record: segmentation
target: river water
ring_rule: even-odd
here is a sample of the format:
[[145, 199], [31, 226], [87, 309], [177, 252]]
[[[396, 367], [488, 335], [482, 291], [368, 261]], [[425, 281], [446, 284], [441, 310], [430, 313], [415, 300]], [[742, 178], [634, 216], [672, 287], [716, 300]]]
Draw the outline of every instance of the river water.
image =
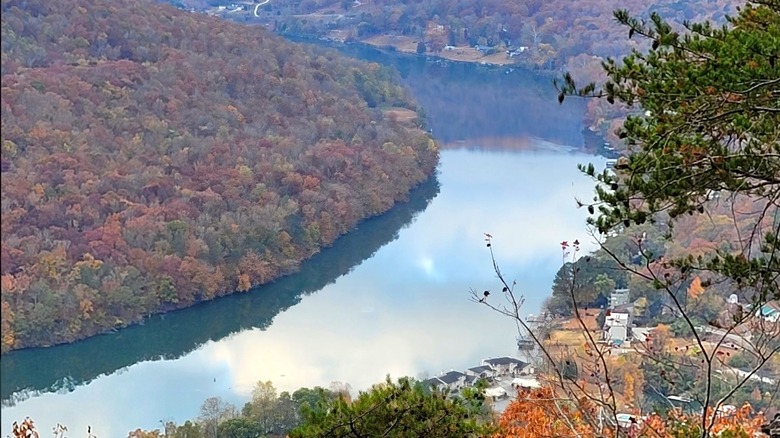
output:
[[576, 170], [577, 163], [593, 162], [603, 166], [603, 159], [581, 154], [581, 105], [558, 106], [550, 80], [525, 72], [488, 69], [480, 66], [434, 62], [396, 55], [382, 56], [369, 48], [345, 48], [348, 54], [393, 65], [427, 112], [430, 128], [443, 145], [439, 173], [386, 214], [363, 222], [357, 229], [303, 265], [302, 272], [254, 290], [147, 320], [145, 324], [69, 345], [9, 353], [1, 360], [2, 435], [10, 434], [10, 422], [31, 416], [45, 435], [57, 423], [68, 425], [72, 437], [84, 436], [88, 424], [100, 438], [126, 436], [131, 429], [160, 427], [160, 421], [194, 419], [204, 399], [216, 395], [240, 407], [247, 400], [256, 381], [271, 380], [279, 391], [344, 381], [357, 391], [390, 376], [425, 376], [478, 365], [482, 358], [516, 354], [514, 323], [469, 300], [469, 289], [500, 291], [482, 233], [494, 235], [493, 248], [505, 276], [516, 281], [526, 300], [524, 313], [537, 313], [561, 261], [559, 241], [579, 239], [589, 249], [584, 211], [575, 208], [575, 197], [590, 198], [593, 184]]

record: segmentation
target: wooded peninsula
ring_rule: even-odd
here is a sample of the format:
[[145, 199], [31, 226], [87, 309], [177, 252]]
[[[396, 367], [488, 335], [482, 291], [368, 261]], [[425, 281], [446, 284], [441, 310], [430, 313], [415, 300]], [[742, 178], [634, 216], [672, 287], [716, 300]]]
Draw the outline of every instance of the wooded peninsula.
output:
[[354, 61], [330, 52], [296, 46], [259, 28], [249, 28], [212, 17], [180, 11], [169, 5], [140, 0], [118, 3], [102, 0], [4, 1], [2, 5], [2, 273], [2, 351], [69, 342], [137, 322], [147, 315], [172, 310], [259, 285], [295, 271], [299, 264], [365, 218], [384, 212], [432, 174], [438, 162], [437, 148], [419, 120], [398, 118], [399, 108], [410, 114], [418, 108], [384, 67]]

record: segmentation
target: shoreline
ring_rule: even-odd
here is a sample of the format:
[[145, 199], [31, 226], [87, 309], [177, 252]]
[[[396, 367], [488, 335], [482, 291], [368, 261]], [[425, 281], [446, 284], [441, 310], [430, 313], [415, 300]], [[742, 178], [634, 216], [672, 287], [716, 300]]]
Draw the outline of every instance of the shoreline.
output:
[[[520, 62], [502, 63], [485, 61], [484, 57], [477, 59], [459, 59], [455, 57], [442, 56], [445, 51], [436, 53], [432, 52], [419, 53], [415, 51], [405, 50], [396, 45], [372, 43], [369, 38], [361, 40], [343, 40], [335, 38], [293, 33], [282, 33], [274, 32], [274, 34], [297, 43], [307, 43], [325, 47], [336, 48], [355, 45], [376, 50], [386, 54], [392, 54], [436, 62], [436, 61], [475, 65], [493, 69], [500, 69], [504, 68], [523, 71], [545, 77], [553, 77], [559, 72], [555, 70], [534, 69]], [[459, 46], [457, 50], [477, 50], [466, 46]], [[487, 55], [494, 57], [499, 54]], [[380, 35], [386, 37], [388, 35]]]

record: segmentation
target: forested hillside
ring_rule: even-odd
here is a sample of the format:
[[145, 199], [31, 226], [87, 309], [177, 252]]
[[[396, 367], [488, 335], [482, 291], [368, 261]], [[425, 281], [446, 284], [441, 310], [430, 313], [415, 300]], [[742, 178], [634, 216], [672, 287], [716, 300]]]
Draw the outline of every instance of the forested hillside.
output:
[[[656, 0], [650, 2], [638, 0], [575, 1], [565, 0], [527, 0], [517, 1], [495, 0], [426, 0], [414, 1], [376, 0], [357, 2], [334, 0], [275, 0], [262, 8], [267, 10], [267, 19], [254, 17], [250, 14], [224, 14], [225, 18], [255, 22], [272, 21], [274, 28], [281, 33], [312, 35], [338, 39], [366, 41], [378, 35], [409, 37], [424, 43], [425, 53], [447, 57], [466, 47], [477, 47], [485, 54], [496, 53], [523, 67], [548, 71], [570, 71], [580, 82], [601, 81], [605, 79], [601, 63], [609, 57], [618, 59], [636, 49], [647, 49], [647, 40], [639, 37], [627, 38], [627, 29], [614, 25], [613, 11], [626, 8], [635, 17], [648, 19], [653, 12], [661, 14], [674, 28], [683, 31], [683, 23], [709, 20], [718, 25], [725, 24], [727, 16], [735, 16], [740, 2], [733, 0], [698, 0], [694, 1]], [[588, 127], [614, 144], [623, 143], [613, 133], [625, 117], [626, 110], [606, 103], [602, 100], [592, 100], [589, 105], [585, 121]], [[176, 2], [199, 8], [203, 3], [196, 0], [180, 0]], [[211, 4], [224, 3], [216, 0]]]
[[296, 270], [300, 262], [331, 243], [362, 219], [385, 211], [431, 174], [438, 160], [435, 144], [426, 133], [383, 116], [383, 107], [416, 108], [387, 72], [376, 65], [363, 65], [331, 53], [302, 49], [264, 31], [142, 0], [115, 2], [99, 0], [2, 1], [2, 342], [2, 350], [68, 342], [140, 320], [145, 315], [186, 306], [266, 282]]
[[[599, 308], [608, 306], [610, 293], [616, 288], [629, 288], [631, 303], [639, 299], [637, 322], [649, 324], [668, 323], [678, 330], [684, 328], [684, 321], [669, 312], [670, 298], [666, 291], [660, 290], [649, 280], [631, 272], [679, 277], [671, 261], [708, 256], [719, 251], [725, 254], [745, 253], [754, 257], [760, 255], [761, 246], [759, 237], [780, 227], [780, 217], [776, 207], [761, 200], [744, 196], [722, 199], [718, 196], [702, 204], [707, 210], [707, 215], [685, 215], [673, 218], [666, 214], [659, 214], [657, 220], [621, 230], [604, 240], [604, 247], [585, 257], [565, 264], [559, 269], [552, 287], [552, 294], [546, 303], [546, 309], [554, 314], [567, 316], [573, 314], [571, 302], [572, 272], [577, 271], [577, 278], [574, 284], [574, 295], [583, 306]], [[709, 272], [699, 272], [681, 281], [676, 290], [678, 300], [688, 306], [692, 318], [703, 323], [709, 323], [722, 317], [730, 294], [741, 292], [732, 283], [714, 280]], [[742, 302], [749, 301], [749, 296], [741, 295]], [[616, 260], [626, 264], [622, 268]], [[648, 261], [648, 255], [652, 255], [652, 260]], [[673, 220], [674, 226], [668, 227]]]
[[[564, 67], [568, 63], [589, 65], [591, 56], [625, 56], [632, 47], [637, 47], [637, 40], [626, 40], [625, 30], [614, 24], [612, 12], [619, 8], [628, 9], [634, 16], [647, 17], [653, 10], [679, 26], [685, 21], [698, 21], [709, 19], [724, 24], [726, 15], [735, 15], [738, 3], [733, 0], [716, 0], [685, 2], [673, 0], [640, 1], [636, 0], [610, 1], [527, 0], [521, 1], [489, 0], [431, 0], [411, 1], [373, 0], [365, 2], [350, 2], [334, 0], [276, 0], [265, 8], [281, 12], [280, 30], [298, 33], [316, 33], [335, 28], [343, 28], [352, 31], [351, 37], [360, 39], [377, 34], [407, 35], [422, 38], [431, 52], [441, 51], [445, 46], [481, 45], [503, 49], [510, 47], [526, 46], [528, 50], [518, 54], [517, 62], [545, 69]], [[332, 22], [321, 18], [326, 15], [344, 13], [346, 18]], [[593, 75], [601, 73], [600, 64], [596, 63], [589, 67]], [[185, 0], [185, 4], [196, 6], [197, 0]], [[284, 12], [295, 12], [286, 17]], [[301, 18], [300, 14], [312, 14]]]

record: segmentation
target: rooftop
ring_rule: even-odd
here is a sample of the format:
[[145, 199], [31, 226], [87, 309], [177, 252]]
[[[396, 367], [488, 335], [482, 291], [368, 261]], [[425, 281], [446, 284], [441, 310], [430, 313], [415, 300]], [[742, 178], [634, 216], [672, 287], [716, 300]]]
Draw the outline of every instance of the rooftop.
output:
[[438, 378], [438, 379], [446, 384], [450, 384], [455, 382], [462, 377], [465, 377], [465, 374], [462, 373], [457, 371], [451, 371], [439, 377]]
[[517, 359], [509, 357], [499, 357], [497, 358], [485, 359], [483, 362], [489, 365], [504, 365], [515, 364], [521, 366], [527, 365], [526, 363]]
[[425, 386], [432, 387], [436, 387], [444, 383], [436, 377], [422, 381], [424, 382], [421, 383]]
[[780, 312], [780, 301], [770, 301], [761, 306], [760, 311], [763, 316], [768, 316], [778, 312]]

